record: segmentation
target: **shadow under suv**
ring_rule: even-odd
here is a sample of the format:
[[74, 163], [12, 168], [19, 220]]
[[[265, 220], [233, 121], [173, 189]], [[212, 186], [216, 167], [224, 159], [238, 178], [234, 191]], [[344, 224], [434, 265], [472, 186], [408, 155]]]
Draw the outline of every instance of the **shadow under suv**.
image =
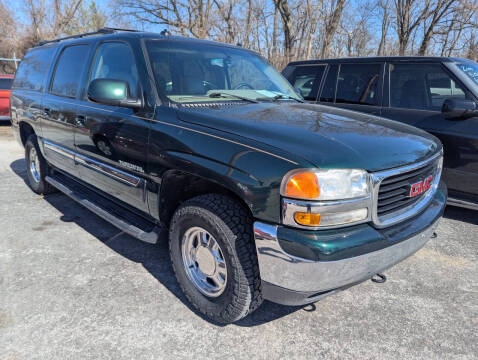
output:
[[264, 299], [290, 305], [307, 304], [367, 279], [411, 255], [425, 244], [433, 233], [443, 212], [448, 192], [440, 179], [442, 164], [442, 145], [435, 137], [413, 127], [345, 110], [304, 103], [287, 81], [260, 55], [242, 48], [213, 42], [149, 33], [104, 29], [98, 32], [42, 43], [30, 50], [23, 58], [14, 81], [11, 103], [12, 123], [16, 137], [25, 148], [28, 182], [34, 193], [45, 194], [57, 189], [124, 231], [143, 241], [156, 243], [159, 228], [168, 227], [171, 260], [177, 280], [186, 297], [200, 312], [213, 321], [227, 323], [237, 321], [255, 310]]

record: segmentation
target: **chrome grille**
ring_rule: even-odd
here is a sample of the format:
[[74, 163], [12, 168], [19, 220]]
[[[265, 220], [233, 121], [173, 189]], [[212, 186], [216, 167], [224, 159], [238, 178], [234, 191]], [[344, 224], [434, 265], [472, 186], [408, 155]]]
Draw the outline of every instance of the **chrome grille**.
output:
[[[427, 160], [402, 167], [371, 174], [372, 178], [374, 206], [372, 217], [374, 222], [377, 227], [385, 227], [407, 219], [420, 212], [428, 203], [438, 186], [440, 179], [442, 167], [442, 151]], [[409, 196], [412, 185], [423, 180], [433, 174], [433, 178], [430, 189], [414, 197]]]
[[410, 171], [386, 178], [381, 182], [377, 202], [377, 214], [380, 216], [402, 209], [419, 201], [426, 195], [426, 192], [414, 197], [409, 197], [410, 189], [411, 185], [418, 182], [431, 175], [435, 175], [437, 166], [435, 162], [418, 169]]

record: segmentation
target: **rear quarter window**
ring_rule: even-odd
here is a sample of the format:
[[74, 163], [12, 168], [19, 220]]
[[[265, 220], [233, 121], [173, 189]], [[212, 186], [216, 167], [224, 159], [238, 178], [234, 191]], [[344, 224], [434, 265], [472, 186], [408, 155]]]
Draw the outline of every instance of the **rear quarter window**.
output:
[[36, 48], [28, 52], [23, 58], [17, 71], [13, 85], [14, 88], [38, 91], [42, 91], [44, 82], [49, 70], [51, 61], [56, 48], [54, 47], [50, 47], [46, 48]]

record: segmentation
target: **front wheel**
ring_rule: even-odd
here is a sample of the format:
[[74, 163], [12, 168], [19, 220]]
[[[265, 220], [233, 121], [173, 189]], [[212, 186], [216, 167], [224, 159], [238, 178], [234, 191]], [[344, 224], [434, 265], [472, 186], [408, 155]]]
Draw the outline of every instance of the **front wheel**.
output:
[[262, 301], [259, 271], [255, 247], [252, 232], [252, 221], [246, 209], [231, 198], [217, 194], [209, 194], [196, 197], [183, 203], [175, 213], [171, 222], [169, 237], [170, 241], [170, 253], [174, 271], [180, 286], [188, 300], [203, 314], [212, 320], [221, 323], [231, 323], [241, 319], [258, 308]]

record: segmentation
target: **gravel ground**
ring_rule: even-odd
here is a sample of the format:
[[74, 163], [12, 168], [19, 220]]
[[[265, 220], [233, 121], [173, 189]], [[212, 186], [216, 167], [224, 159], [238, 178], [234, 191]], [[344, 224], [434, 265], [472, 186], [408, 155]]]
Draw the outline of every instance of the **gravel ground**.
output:
[[429, 241], [418, 253], [386, 272], [389, 280], [380, 286], [369, 281], [305, 307], [288, 307], [266, 302], [251, 316], [236, 324], [220, 327], [207, 322], [189, 306], [176, 284], [169, 262], [166, 237], [157, 245], [146, 244], [122, 233], [61, 194], [40, 197], [31, 192], [25, 183], [25, 167], [22, 148], [13, 140], [10, 127], [6, 125], [0, 127], [0, 359], [136, 359], [171, 358], [316, 358], [320, 357], [350, 359], [478, 359], [478, 212], [449, 207], [437, 230], [438, 237]]

